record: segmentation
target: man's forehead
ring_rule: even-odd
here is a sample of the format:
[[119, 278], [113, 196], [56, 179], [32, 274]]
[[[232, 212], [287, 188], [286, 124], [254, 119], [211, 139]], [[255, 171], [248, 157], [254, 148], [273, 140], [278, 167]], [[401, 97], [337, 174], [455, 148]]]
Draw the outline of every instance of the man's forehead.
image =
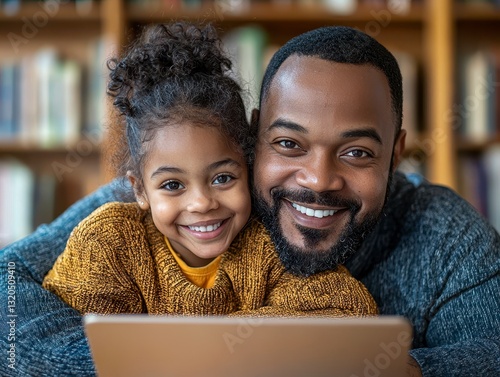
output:
[[352, 84], [363, 83], [368, 79], [375, 78], [383, 81], [383, 85], [389, 90], [389, 85], [384, 73], [377, 68], [369, 64], [361, 64], [341, 63], [324, 59], [317, 56], [303, 56], [294, 54], [290, 56], [285, 60], [277, 71], [270, 84], [269, 91], [282, 88], [286, 90], [291, 90], [290, 86], [310, 83], [313, 80], [323, 84], [333, 82], [337, 84], [342, 83]]
[[280, 67], [272, 81], [261, 108], [261, 126], [267, 128], [279, 118], [291, 119], [305, 126], [311, 122], [317, 124], [329, 124], [336, 120], [351, 122], [366, 121], [378, 123], [385, 122], [393, 123], [393, 116], [390, 90], [387, 78], [384, 73], [374, 66], [366, 64], [358, 65], [334, 62], [317, 57], [292, 55]]

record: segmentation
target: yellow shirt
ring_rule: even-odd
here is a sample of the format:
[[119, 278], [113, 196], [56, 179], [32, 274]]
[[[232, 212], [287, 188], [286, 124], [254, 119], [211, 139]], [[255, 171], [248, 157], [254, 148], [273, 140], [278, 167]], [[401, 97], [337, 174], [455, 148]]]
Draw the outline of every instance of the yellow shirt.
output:
[[172, 247], [167, 237], [165, 239], [168, 248], [172, 254], [174, 258], [178, 264], [182, 272], [186, 277], [191, 282], [199, 287], [208, 289], [212, 287], [215, 281], [215, 279], [220, 262], [221, 256], [219, 256], [212, 261], [208, 265], [201, 267], [193, 267], [189, 266], [183, 261], [179, 255]]

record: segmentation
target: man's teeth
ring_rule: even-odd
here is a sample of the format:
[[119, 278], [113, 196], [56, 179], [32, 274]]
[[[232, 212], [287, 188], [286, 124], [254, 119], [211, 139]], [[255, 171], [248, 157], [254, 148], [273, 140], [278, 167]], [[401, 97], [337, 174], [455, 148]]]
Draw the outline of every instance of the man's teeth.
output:
[[293, 208], [294, 208], [298, 211], [311, 217], [321, 218], [329, 216], [331, 216], [337, 212], [336, 210], [316, 210], [302, 206], [299, 205], [295, 203], [292, 203]]
[[193, 230], [199, 232], [209, 232], [214, 231], [220, 227], [221, 225], [221, 223], [220, 222], [215, 224], [207, 226], [188, 226], [190, 230]]

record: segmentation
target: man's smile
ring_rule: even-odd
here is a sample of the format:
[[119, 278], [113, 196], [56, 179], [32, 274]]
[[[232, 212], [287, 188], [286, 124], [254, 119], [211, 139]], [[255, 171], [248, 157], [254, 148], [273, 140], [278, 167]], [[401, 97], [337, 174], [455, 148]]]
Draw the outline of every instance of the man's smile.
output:
[[298, 211], [307, 216], [319, 218], [321, 218], [334, 215], [338, 210], [328, 209], [320, 210], [322, 209], [315, 209], [308, 207], [292, 202], [291, 203], [292, 207], [296, 209]]

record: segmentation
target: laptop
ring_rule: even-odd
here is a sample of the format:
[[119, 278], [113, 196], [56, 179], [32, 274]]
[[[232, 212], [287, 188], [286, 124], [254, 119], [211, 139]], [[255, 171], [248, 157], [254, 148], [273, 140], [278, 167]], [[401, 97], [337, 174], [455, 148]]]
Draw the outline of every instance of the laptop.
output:
[[99, 377], [324, 377], [371, 377], [378, 376], [399, 377], [405, 374], [407, 352], [412, 340], [412, 329], [408, 321], [401, 317], [386, 316], [359, 318], [241, 318], [126, 315], [104, 315], [84, 315], [84, 325], [97, 372]]

